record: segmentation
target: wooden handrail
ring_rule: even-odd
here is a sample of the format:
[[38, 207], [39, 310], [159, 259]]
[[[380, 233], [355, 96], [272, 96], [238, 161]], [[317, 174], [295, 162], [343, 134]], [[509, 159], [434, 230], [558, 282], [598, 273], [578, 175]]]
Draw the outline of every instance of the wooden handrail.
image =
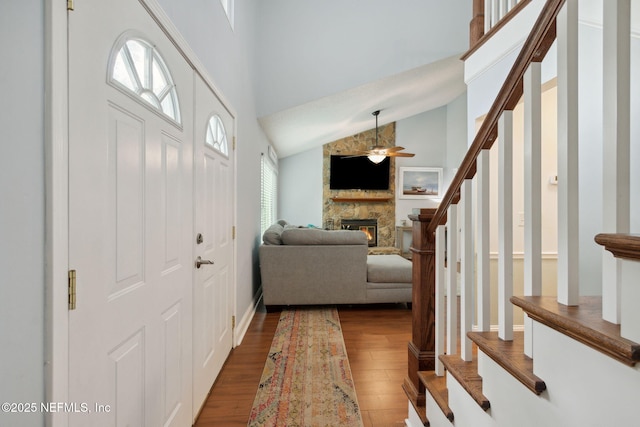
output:
[[497, 137], [497, 129], [498, 121], [504, 111], [513, 110], [523, 93], [523, 76], [531, 63], [542, 61], [556, 37], [556, 18], [565, 1], [566, 0], [547, 0], [543, 9], [517, 58], [479, 130], [443, 198], [428, 228], [428, 233], [434, 233], [438, 225], [443, 225], [446, 221], [446, 213], [449, 206], [455, 204], [455, 195], [459, 192], [464, 180], [474, 178], [476, 171], [476, 161], [482, 149], [490, 149]]
[[609, 234], [603, 233], [595, 236], [595, 241], [602, 246], [616, 257], [629, 260], [640, 261], [640, 235], [636, 234]]

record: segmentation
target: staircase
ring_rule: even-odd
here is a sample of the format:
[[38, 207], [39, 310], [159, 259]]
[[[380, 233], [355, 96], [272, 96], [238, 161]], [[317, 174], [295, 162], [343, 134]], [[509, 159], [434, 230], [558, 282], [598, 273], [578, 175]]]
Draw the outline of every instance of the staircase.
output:
[[[640, 407], [636, 397], [640, 383], [640, 279], [640, 236], [631, 233], [640, 227], [640, 171], [632, 170], [633, 159], [640, 160], [640, 125], [630, 119], [640, 116], [640, 91], [635, 80], [640, 62], [640, 42], [631, 27], [631, 0], [474, 0], [474, 18], [471, 24], [472, 48], [464, 57], [466, 69], [477, 69], [468, 88], [479, 88], [484, 78], [500, 66], [485, 60], [485, 70], [477, 65], [490, 49], [495, 57], [508, 57], [511, 53], [496, 51], [497, 39], [531, 28], [485, 116], [480, 119], [474, 139], [438, 209], [423, 209], [413, 216], [413, 334], [408, 350], [408, 373], [403, 386], [409, 400], [408, 426], [625, 426], [640, 423]], [[584, 18], [596, 3], [601, 9], [600, 21]]]

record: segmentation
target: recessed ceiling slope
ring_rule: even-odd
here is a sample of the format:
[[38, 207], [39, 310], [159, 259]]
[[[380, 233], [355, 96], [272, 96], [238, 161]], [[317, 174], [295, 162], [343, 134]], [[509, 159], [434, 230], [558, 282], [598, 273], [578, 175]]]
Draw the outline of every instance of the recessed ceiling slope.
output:
[[371, 110], [383, 110], [381, 125], [409, 117], [446, 105], [464, 92], [466, 88], [463, 79], [463, 65], [457, 55], [423, 66], [298, 106], [259, 118], [260, 123], [268, 138], [274, 145], [279, 157], [284, 158], [322, 145], [329, 142], [365, 131], [371, 128]]

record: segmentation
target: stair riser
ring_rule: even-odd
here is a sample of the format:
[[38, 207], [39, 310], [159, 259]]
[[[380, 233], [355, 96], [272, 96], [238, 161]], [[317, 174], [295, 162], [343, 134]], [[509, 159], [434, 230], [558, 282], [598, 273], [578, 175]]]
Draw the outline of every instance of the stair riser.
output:
[[478, 355], [480, 368], [483, 379], [483, 391], [491, 403], [491, 416], [496, 426], [516, 426], [521, 427], [560, 426], [565, 424], [557, 424], [558, 417], [548, 399], [548, 395], [544, 392], [540, 395], [535, 394], [489, 357], [480, 351]]
[[450, 427], [454, 425], [447, 419], [442, 411], [436, 402], [431, 395], [427, 391], [426, 398], [426, 411], [428, 415], [427, 418], [429, 419], [430, 427], [438, 426], [439, 427]]
[[485, 427], [493, 427], [494, 425], [490, 417], [491, 408], [486, 413], [453, 376], [447, 374], [447, 386], [449, 394], [449, 405], [454, 415], [454, 422], [456, 427], [464, 426]]
[[637, 394], [640, 389], [640, 366], [630, 367], [566, 336], [538, 322], [534, 322], [534, 373], [545, 380], [548, 391], [548, 398], [554, 407], [562, 408], [563, 413], [571, 414], [571, 419], [562, 425], [581, 427], [587, 425], [609, 425], [614, 426], [635, 425], [640, 417], [640, 409]]

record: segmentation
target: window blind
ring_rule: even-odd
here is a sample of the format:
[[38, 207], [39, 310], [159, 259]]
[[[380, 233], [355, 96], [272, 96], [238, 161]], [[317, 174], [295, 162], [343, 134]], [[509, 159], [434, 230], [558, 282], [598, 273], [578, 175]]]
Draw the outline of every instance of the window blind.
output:
[[263, 154], [261, 160], [261, 236], [267, 228], [276, 221], [277, 215], [277, 170], [274, 164], [270, 161], [268, 157]]

